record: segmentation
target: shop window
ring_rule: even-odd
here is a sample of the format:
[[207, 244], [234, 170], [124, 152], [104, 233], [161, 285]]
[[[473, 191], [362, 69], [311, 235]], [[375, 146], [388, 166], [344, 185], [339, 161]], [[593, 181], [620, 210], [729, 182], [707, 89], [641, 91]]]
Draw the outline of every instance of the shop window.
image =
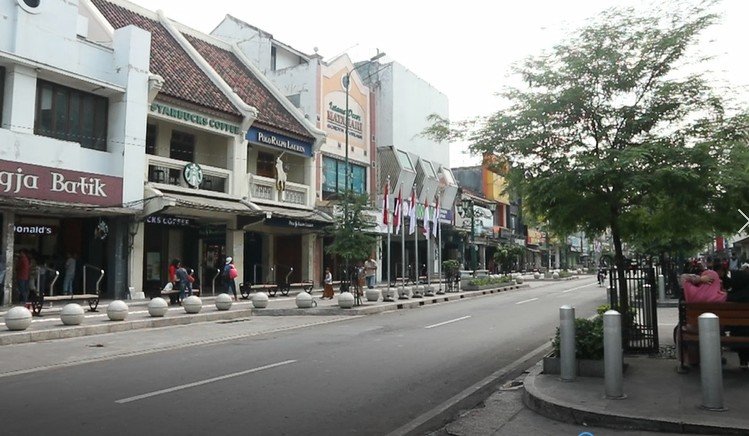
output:
[[172, 133], [170, 144], [170, 158], [186, 162], [194, 162], [195, 136], [191, 134], [174, 130]]
[[103, 97], [48, 82], [39, 80], [37, 87], [37, 100], [35, 122], [35, 134], [79, 143], [83, 147], [102, 151], [106, 151], [108, 105], [108, 100]]
[[257, 169], [257, 175], [264, 177], [275, 178], [275, 154], [260, 151], [258, 152]]
[[157, 126], [154, 124], [147, 124], [146, 133], [145, 145], [147, 154], [154, 155], [157, 153], [155, 148], [156, 144], [157, 132]]
[[[345, 188], [346, 167], [344, 162], [333, 158], [323, 157], [323, 168], [324, 180], [322, 188], [323, 192], [323, 199], [329, 199], [335, 197], [337, 193], [342, 192]], [[350, 170], [351, 187], [354, 192], [359, 194], [366, 193], [366, 168], [359, 165], [350, 164], [349, 165]]]

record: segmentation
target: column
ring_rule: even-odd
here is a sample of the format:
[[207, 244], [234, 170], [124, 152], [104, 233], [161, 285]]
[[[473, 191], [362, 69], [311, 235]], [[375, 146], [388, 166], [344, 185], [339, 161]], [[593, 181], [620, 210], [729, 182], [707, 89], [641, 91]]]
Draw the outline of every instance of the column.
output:
[[25, 66], [16, 65], [6, 69], [5, 87], [4, 94], [2, 128], [8, 129], [15, 132], [33, 134], [34, 128], [36, 98], [28, 98], [36, 95], [36, 82], [37, 78], [36, 73], [33, 69]]
[[302, 269], [300, 277], [301, 281], [310, 280], [317, 283], [321, 280], [315, 277], [315, 271], [317, 271], [314, 264], [316, 241], [317, 238], [315, 234], [310, 233], [308, 234], [302, 235], [301, 246]]
[[130, 223], [129, 234], [130, 239], [129, 266], [128, 270], [129, 274], [128, 280], [129, 286], [134, 287], [136, 292], [144, 292], [143, 286], [144, 268], [144, 255], [145, 223], [141, 222]]
[[479, 262], [478, 269], [486, 269], [486, 245], [479, 245]]
[[560, 247], [561, 246], [557, 245], [555, 247], [555, 260], [554, 265], [556, 269], [559, 269], [560, 267], [561, 253]]
[[14, 254], [14, 238], [15, 216], [14, 212], [7, 211], [3, 211], [3, 218], [2, 239], [5, 249], [3, 254], [5, 261], [5, 273], [3, 285], [3, 293], [2, 304], [5, 306], [10, 306], [13, 286]]
[[275, 238], [270, 234], [262, 234], [264, 247], [267, 247], [267, 262], [265, 266], [266, 268], [265, 274], [266, 282], [276, 282], [275, 259]]
[[[227, 228], [226, 235], [226, 246], [227, 256], [231, 256], [238, 273], [236, 281], [238, 283], [242, 283], [245, 281], [244, 276], [246, 275], [250, 276], [252, 272], [243, 271], [244, 267], [244, 230], [238, 230]], [[233, 224], [229, 227], [234, 227], [234, 222]]]

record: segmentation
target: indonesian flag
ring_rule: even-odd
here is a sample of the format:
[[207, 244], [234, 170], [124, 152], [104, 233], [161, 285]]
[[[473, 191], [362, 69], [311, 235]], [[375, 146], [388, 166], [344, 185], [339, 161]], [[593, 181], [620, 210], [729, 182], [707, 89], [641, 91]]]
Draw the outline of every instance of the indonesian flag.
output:
[[389, 212], [388, 208], [389, 200], [389, 192], [390, 188], [389, 181], [389, 177], [384, 189], [383, 212], [383, 216], [382, 221], [385, 226], [388, 226], [389, 222]]
[[435, 210], [434, 208], [432, 227], [433, 225], [432, 232], [433, 236], [436, 238], [438, 235], [438, 231], [440, 212], [440, 199], [438, 194], [436, 201]]
[[425, 198], [424, 206], [423, 225], [423, 233], [428, 239], [430, 231], [429, 226], [429, 225], [431, 217], [430, 217], [428, 200]]
[[414, 234], [416, 230], [416, 209], [417, 207], [415, 193], [415, 189], [412, 189], [411, 197], [410, 201], [409, 220], [410, 220], [409, 227], [409, 235]]
[[402, 220], [402, 185], [399, 189], [398, 197], [396, 198], [394, 206], [393, 221], [393, 226], [395, 230], [395, 234], [398, 234], [400, 232]]

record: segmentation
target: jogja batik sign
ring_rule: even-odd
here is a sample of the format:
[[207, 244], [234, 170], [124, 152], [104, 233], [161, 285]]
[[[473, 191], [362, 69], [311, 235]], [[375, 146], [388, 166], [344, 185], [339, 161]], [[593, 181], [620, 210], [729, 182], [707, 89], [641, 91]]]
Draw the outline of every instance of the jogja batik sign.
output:
[[122, 204], [122, 195], [123, 185], [122, 178], [76, 171], [60, 169], [24, 163], [0, 160], [0, 196], [18, 198], [24, 198], [55, 201], [100, 206], [118, 206]]

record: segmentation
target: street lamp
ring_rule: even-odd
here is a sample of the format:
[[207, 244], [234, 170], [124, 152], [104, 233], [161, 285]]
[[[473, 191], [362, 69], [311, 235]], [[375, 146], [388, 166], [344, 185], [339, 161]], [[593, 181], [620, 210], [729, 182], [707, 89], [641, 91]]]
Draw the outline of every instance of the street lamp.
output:
[[476, 264], [475, 231], [475, 222], [474, 203], [473, 199], [466, 197], [461, 199], [460, 211], [459, 211], [464, 218], [470, 218], [471, 222], [470, 238], [471, 264], [471, 269], [475, 272], [477, 267]]

